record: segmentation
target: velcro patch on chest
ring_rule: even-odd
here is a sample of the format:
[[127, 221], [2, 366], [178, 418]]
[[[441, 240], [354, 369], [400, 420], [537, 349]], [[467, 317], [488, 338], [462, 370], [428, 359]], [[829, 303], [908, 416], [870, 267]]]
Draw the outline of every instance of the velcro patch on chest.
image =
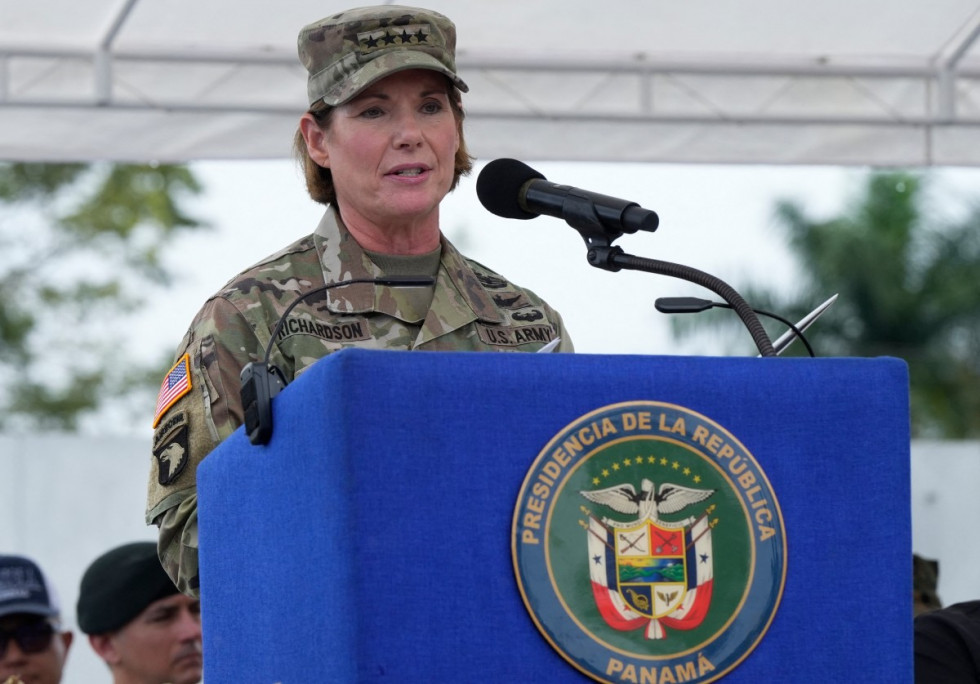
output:
[[477, 324], [478, 333], [482, 341], [487, 344], [497, 346], [519, 346], [527, 344], [546, 344], [554, 338], [554, 329], [549, 325], [534, 325], [514, 327], [496, 326], [490, 326], [482, 324]]
[[325, 322], [302, 316], [289, 316], [284, 321], [278, 337], [279, 341], [294, 335], [307, 335], [333, 342], [346, 342], [367, 340], [372, 337], [370, 328], [366, 320], [362, 318], [351, 318], [340, 321]]

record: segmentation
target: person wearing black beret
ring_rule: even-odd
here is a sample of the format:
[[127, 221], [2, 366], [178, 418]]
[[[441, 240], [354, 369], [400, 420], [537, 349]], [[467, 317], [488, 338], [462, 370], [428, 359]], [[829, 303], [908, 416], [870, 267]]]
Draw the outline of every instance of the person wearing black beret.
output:
[[76, 612], [79, 629], [86, 634], [93, 649], [107, 664], [113, 676], [113, 684], [192, 684], [201, 680], [203, 668], [199, 601], [181, 594], [161, 566], [153, 542], [133, 542], [110, 550], [93, 561], [82, 576]]

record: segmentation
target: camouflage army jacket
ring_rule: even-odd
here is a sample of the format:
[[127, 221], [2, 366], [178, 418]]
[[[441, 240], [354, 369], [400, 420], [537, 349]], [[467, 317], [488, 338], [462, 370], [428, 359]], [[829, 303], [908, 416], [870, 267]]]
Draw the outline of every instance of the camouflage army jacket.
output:
[[[197, 533], [195, 471], [201, 460], [243, 422], [239, 373], [249, 362], [261, 360], [284, 311], [301, 295], [329, 283], [360, 278], [377, 278], [385, 275], [354, 240], [331, 207], [314, 232], [238, 275], [207, 301], [192, 322], [178, 349], [175, 365], [165, 378], [155, 412], [146, 520], [160, 526], [160, 553], [164, 566], [184, 593], [197, 594]], [[342, 286], [304, 299], [289, 311], [271, 348], [270, 360], [290, 382], [326, 354], [348, 347], [408, 350], [534, 352], [559, 337], [558, 351], [573, 351], [559, 314], [529, 290], [518, 287], [491, 270], [463, 256], [443, 237], [440, 262], [430, 307], [422, 318], [406, 305], [404, 289], [368, 283]]]

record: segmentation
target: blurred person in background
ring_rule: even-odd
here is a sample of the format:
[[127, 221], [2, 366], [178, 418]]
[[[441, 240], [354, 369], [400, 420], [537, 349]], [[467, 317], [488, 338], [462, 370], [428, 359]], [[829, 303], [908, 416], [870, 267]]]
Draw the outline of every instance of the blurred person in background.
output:
[[114, 684], [192, 684], [201, 680], [203, 668], [199, 601], [181, 594], [160, 565], [155, 544], [151, 542], [135, 542], [112, 549], [93, 561], [82, 577], [77, 607], [78, 628], [88, 636], [90, 645], [111, 671]]
[[937, 593], [939, 565], [937, 560], [925, 558], [917, 554], [913, 554], [913, 604], [914, 616], [944, 607]]
[[954, 604], [922, 613], [914, 618], [914, 660], [915, 680], [917, 684], [975, 684], [980, 681], [980, 600], [973, 600]]
[[0, 682], [22, 682], [26, 684], [58, 684], [62, 679], [63, 671], [73, 636], [71, 631], [62, 629], [59, 604], [56, 593], [39, 566], [32, 560], [22, 556], [0, 555]]

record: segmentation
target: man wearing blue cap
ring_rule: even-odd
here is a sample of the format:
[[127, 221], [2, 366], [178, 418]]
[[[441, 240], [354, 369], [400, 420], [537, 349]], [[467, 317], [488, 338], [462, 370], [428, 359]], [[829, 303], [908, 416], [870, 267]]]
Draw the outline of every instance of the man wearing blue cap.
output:
[[72, 642], [72, 632], [61, 629], [59, 604], [55, 591], [38, 565], [26, 557], [0, 554], [0, 682], [13, 681], [28, 684], [58, 684], [61, 680], [68, 651]]

